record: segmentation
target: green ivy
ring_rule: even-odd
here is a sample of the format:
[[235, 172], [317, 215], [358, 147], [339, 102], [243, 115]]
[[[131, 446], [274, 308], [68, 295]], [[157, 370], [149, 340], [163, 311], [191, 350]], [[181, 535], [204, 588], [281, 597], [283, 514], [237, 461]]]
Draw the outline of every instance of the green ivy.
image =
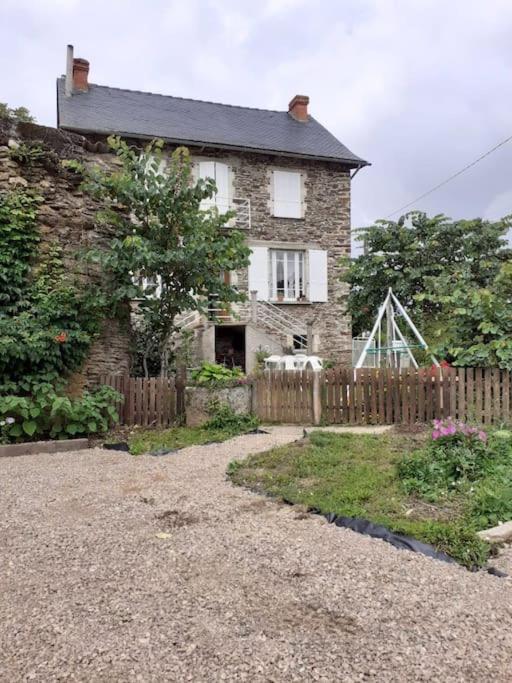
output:
[[55, 384], [81, 365], [93, 339], [98, 332], [104, 304], [100, 291], [93, 287], [84, 288], [64, 265], [62, 248], [58, 244], [41, 245], [37, 227], [37, 208], [42, 199], [30, 192], [0, 193], [0, 394], [30, 395], [32, 386], [42, 381]]
[[27, 281], [40, 239], [37, 231], [36, 220], [38, 205], [42, 200], [40, 196], [27, 192], [11, 192], [0, 194], [0, 316], [20, 310], [26, 302], [25, 298]]

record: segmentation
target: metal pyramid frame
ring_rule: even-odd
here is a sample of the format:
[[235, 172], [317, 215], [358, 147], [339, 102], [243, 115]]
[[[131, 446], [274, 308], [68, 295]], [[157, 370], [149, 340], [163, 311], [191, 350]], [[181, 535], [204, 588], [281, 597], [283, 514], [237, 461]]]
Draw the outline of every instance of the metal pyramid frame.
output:
[[[374, 325], [361, 354], [355, 366], [356, 369], [361, 368], [369, 352], [377, 355], [377, 367], [381, 367], [382, 358], [385, 357], [387, 367], [399, 367], [398, 355], [404, 353], [408, 354], [414, 367], [418, 369], [418, 364], [412, 352], [412, 348], [419, 348], [429, 351], [427, 344], [408, 314], [393, 292], [391, 287], [379, 309]], [[413, 345], [408, 343], [396, 320], [399, 316], [405, 321], [412, 332], [418, 343]], [[386, 346], [382, 346], [382, 326], [385, 319], [386, 326]], [[430, 353], [435, 366], [440, 367], [439, 363], [432, 353]]]

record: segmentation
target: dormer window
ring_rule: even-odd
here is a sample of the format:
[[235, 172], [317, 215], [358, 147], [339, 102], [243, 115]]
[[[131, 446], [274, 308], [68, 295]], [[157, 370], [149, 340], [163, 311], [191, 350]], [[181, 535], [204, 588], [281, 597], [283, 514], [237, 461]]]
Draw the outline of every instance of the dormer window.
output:
[[303, 208], [302, 185], [302, 180], [301, 173], [296, 171], [273, 170], [273, 214], [275, 217], [292, 218], [303, 218], [304, 213]]

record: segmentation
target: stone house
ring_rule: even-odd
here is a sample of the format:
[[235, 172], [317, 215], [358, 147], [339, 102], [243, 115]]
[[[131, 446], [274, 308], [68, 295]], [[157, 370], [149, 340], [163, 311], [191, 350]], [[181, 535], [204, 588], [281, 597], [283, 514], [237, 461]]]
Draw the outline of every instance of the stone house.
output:
[[227, 311], [213, 310], [206, 318], [193, 313], [181, 319], [181, 327], [195, 331], [195, 352], [201, 358], [240, 365], [249, 372], [254, 367], [256, 350], [280, 353], [290, 348], [308, 350], [338, 363], [351, 364], [351, 329], [344, 305], [349, 288], [339, 280], [342, 273], [341, 257], [350, 255], [350, 176], [369, 163], [353, 154], [308, 113], [309, 97], [298, 95], [292, 98], [287, 111], [273, 111], [213, 103], [89, 84], [89, 62], [74, 58], [69, 46], [66, 75], [57, 80], [58, 128], [85, 136], [91, 144], [101, 144], [113, 132], [140, 144], [152, 138], [163, 138], [169, 151], [183, 144], [190, 149], [198, 176], [214, 178], [218, 190], [213, 202], [220, 211], [236, 210], [236, 217], [225, 229], [243, 229], [252, 252], [250, 267], [242, 271], [227, 273], [223, 276], [246, 293], [248, 301]]

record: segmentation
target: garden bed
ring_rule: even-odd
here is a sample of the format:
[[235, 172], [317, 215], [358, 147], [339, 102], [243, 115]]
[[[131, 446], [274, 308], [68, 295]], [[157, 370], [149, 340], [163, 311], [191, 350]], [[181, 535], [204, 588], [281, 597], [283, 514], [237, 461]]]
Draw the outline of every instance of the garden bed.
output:
[[430, 443], [428, 433], [399, 433], [395, 431], [380, 436], [314, 432], [307, 438], [297, 443], [252, 456], [243, 462], [233, 462], [228, 471], [234, 483], [325, 513], [334, 513], [341, 516], [363, 518], [385, 526], [397, 533], [409, 536], [430, 544], [470, 568], [484, 566], [490, 553], [490, 547], [475, 534], [478, 530], [497, 521], [496, 516], [512, 514], [511, 489], [503, 490], [508, 477], [512, 477], [512, 455], [508, 446], [495, 458], [493, 467], [470, 481], [462, 478], [456, 486], [449, 486], [447, 490], [425, 486], [421, 492], [421, 483], [411, 478], [415, 463], [426, 461], [434, 472], [438, 464], [428, 462]]

